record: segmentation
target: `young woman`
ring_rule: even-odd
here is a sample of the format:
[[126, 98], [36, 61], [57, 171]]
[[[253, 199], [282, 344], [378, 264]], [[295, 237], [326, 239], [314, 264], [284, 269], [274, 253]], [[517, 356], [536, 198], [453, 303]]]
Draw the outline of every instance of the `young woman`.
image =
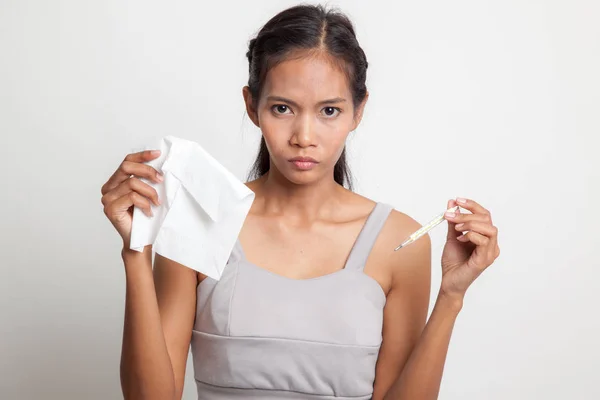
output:
[[181, 399], [188, 351], [191, 343], [199, 399], [437, 399], [451, 333], [468, 287], [498, 256], [497, 227], [493, 226], [489, 211], [473, 200], [449, 200], [446, 207], [458, 205], [472, 212], [448, 216], [448, 234], [442, 257], [442, 281], [431, 317], [426, 321], [430, 295], [430, 238], [426, 236], [394, 253], [399, 241], [421, 227], [415, 220], [383, 203], [374, 201], [352, 192], [344, 152], [346, 137], [359, 125], [368, 96], [365, 84], [367, 60], [356, 39], [352, 24], [342, 13], [317, 6], [302, 5], [288, 9], [273, 17], [248, 45], [249, 81], [243, 92], [247, 113], [263, 135], [252, 181], [246, 184], [257, 195], [219, 282], [156, 254], [153, 270], [150, 245], [141, 253], [129, 250], [133, 205], [151, 213], [150, 202], [160, 204], [156, 191], [138, 177], [162, 181], [160, 173], [144, 163], [158, 156], [152, 152], [130, 153], [102, 188], [104, 211], [123, 239], [122, 255], [126, 273], [126, 298], [120, 381], [126, 399]]

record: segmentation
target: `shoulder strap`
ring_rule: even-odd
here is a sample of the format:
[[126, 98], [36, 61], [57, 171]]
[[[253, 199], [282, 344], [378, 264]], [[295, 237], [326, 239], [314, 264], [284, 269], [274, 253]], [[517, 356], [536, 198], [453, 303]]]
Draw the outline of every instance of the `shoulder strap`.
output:
[[367, 219], [356, 240], [351, 250], [347, 260], [345, 268], [353, 270], [362, 271], [366, 263], [368, 257], [380, 232], [393, 208], [392, 206], [387, 204], [378, 202]]

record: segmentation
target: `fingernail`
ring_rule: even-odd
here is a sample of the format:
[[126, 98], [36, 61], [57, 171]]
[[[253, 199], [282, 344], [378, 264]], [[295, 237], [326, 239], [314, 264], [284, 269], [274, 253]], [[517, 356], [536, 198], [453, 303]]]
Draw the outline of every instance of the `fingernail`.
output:
[[151, 155], [155, 156], [160, 154], [161, 153], [160, 150], [152, 150], [151, 153]]
[[460, 198], [460, 197], [456, 199], [457, 202], [462, 204], [466, 204], [467, 200], [463, 198]]
[[456, 227], [457, 229], [461, 229], [464, 225], [464, 223], [459, 223], [461, 224], [457, 224]]
[[446, 212], [445, 214], [447, 217], [454, 218], [456, 214], [453, 212]]
[[164, 177], [159, 173], [157, 173], [156, 178], [157, 176], [157, 180], [160, 182], [163, 182], [164, 181]]

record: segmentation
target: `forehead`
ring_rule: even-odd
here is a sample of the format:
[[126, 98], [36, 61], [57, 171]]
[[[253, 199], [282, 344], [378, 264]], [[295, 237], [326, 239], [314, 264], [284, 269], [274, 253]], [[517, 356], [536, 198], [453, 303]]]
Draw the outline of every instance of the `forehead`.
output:
[[296, 57], [284, 61], [269, 70], [265, 78], [262, 94], [266, 96], [275, 95], [283, 96], [298, 100], [317, 101], [329, 98], [338, 97], [350, 98], [350, 93], [347, 78], [343, 70], [327, 55], [310, 55], [312, 56]]

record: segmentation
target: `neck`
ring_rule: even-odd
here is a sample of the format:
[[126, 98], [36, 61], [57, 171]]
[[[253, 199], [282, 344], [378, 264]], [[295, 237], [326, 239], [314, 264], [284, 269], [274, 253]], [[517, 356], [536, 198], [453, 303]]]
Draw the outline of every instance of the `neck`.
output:
[[311, 184], [295, 184], [272, 168], [261, 179], [260, 192], [263, 202], [264, 213], [277, 214], [306, 223], [317, 220], [326, 215], [330, 215], [340, 203], [341, 197], [346, 190], [331, 177], [327, 177]]

